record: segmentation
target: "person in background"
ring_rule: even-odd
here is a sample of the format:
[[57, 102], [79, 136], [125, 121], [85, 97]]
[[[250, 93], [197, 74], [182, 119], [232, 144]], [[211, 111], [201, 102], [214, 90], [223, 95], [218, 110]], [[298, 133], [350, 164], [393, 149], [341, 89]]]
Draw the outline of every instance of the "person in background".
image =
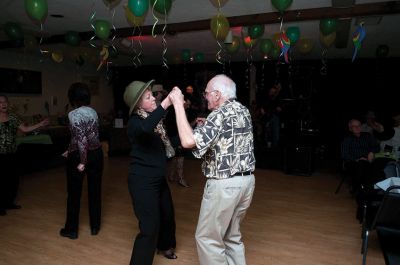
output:
[[371, 134], [366, 132], [361, 132], [361, 122], [356, 119], [351, 119], [348, 123], [348, 127], [351, 134], [344, 138], [341, 145], [341, 154], [345, 169], [352, 175], [352, 191], [356, 192], [360, 189], [361, 185], [369, 184], [372, 182], [371, 175], [373, 171], [372, 163], [374, 158], [374, 153], [379, 152], [379, 144]]
[[271, 141], [271, 146], [274, 147], [278, 146], [280, 137], [281, 122], [280, 121], [280, 113], [282, 112], [282, 108], [280, 99], [279, 95], [282, 88], [281, 84], [277, 83], [271, 87], [268, 91], [266, 99], [263, 107], [262, 112], [264, 116], [266, 129], [265, 128], [266, 133], [267, 143]]
[[16, 204], [15, 201], [17, 194], [19, 183], [19, 178], [17, 170], [18, 164], [16, 154], [17, 148], [16, 139], [18, 130], [24, 133], [31, 132], [49, 124], [49, 120], [45, 119], [36, 124], [28, 126], [22, 123], [22, 121], [14, 114], [9, 112], [9, 101], [7, 95], [0, 95], [0, 168], [1, 172], [0, 181], [0, 216], [6, 215], [6, 210], [19, 209], [22, 207]]
[[174, 211], [171, 193], [165, 176], [166, 172], [167, 159], [174, 156], [175, 152], [168, 137], [162, 121], [167, 109], [171, 104], [168, 96], [158, 105], [150, 87], [154, 80], [145, 83], [141, 81], [134, 81], [127, 86], [124, 93], [124, 101], [129, 108], [128, 135], [131, 146], [131, 160], [128, 179], [128, 186], [135, 214], [139, 222], [139, 233], [136, 237], [130, 261], [130, 265], [152, 265], [155, 251], [157, 248], [167, 259], [176, 259], [175, 250], [176, 244]]
[[166, 96], [169, 93], [165, 90], [164, 89], [162, 84], [154, 84], [151, 89], [152, 93], [153, 91], [153, 96], [155, 97], [157, 105], [159, 105]]
[[67, 151], [63, 154], [67, 159], [66, 167], [67, 183], [67, 209], [65, 226], [60, 231], [60, 235], [67, 238], [74, 239], [78, 238], [80, 203], [84, 175], [87, 174], [90, 229], [91, 227], [91, 235], [98, 235], [101, 224], [101, 192], [103, 164], [103, 153], [99, 137], [99, 123], [98, 116], [95, 110], [89, 106], [91, 98], [88, 86], [83, 83], [75, 83], [70, 86], [68, 93], [69, 102], [74, 109], [68, 115], [71, 140]]
[[188, 121], [184, 109], [184, 98], [179, 88], [174, 87], [169, 96], [175, 108], [177, 125], [182, 146], [186, 148], [194, 148], [193, 153], [197, 158], [203, 158], [202, 170], [207, 179], [202, 201], [196, 233], [196, 242], [200, 265], [225, 264], [236, 264], [245, 265], [245, 249], [241, 238], [240, 225], [251, 203], [255, 185], [255, 178], [253, 172], [255, 168], [255, 163], [253, 139], [253, 129], [249, 110], [236, 100], [236, 85], [227, 75], [217, 75], [209, 81], [204, 93], [208, 105], [208, 109], [212, 111], [207, 118], [198, 119], [198, 126], [193, 130]]

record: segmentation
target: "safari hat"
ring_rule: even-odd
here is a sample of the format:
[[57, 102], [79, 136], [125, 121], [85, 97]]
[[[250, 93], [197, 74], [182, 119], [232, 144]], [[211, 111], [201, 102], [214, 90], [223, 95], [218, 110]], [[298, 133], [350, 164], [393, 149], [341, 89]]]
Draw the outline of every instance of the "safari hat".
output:
[[150, 86], [154, 81], [155, 80], [151, 80], [146, 83], [141, 81], [134, 81], [129, 84], [126, 88], [124, 94], [124, 100], [125, 104], [129, 107], [129, 114], [130, 116], [132, 112], [141, 97], [146, 89], [150, 87]]

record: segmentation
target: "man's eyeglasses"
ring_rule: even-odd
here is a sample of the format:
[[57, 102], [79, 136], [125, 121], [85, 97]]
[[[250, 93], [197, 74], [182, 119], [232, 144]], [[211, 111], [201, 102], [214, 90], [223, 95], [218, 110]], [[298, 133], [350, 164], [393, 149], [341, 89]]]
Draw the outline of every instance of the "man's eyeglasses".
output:
[[210, 91], [204, 91], [203, 93], [203, 97], [206, 98], [208, 94], [213, 93], [211, 92], [215, 92], [218, 90], [214, 90]]

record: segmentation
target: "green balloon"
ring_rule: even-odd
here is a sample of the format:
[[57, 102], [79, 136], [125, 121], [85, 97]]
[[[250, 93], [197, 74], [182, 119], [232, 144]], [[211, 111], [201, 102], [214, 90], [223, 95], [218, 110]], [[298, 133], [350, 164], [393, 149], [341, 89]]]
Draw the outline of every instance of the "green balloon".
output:
[[290, 45], [294, 45], [296, 43], [300, 36], [300, 31], [299, 27], [294, 26], [292, 27], [288, 27], [286, 31], [286, 34], [290, 41]]
[[281, 52], [280, 49], [275, 47], [275, 48], [272, 49], [270, 53], [270, 56], [274, 59], [278, 59], [280, 55]]
[[5, 31], [5, 32], [10, 39], [13, 40], [19, 40], [23, 39], [23, 33], [21, 28], [19, 25], [19, 24], [12, 22], [7, 22], [4, 27]]
[[386, 45], [379, 45], [376, 50], [376, 56], [379, 58], [384, 58], [388, 56], [389, 52], [389, 47]]
[[185, 62], [189, 62], [190, 60], [191, 55], [191, 51], [188, 49], [183, 49], [182, 52], [181, 56], [183, 61]]
[[320, 30], [323, 35], [328, 35], [336, 31], [337, 27], [337, 20], [335, 19], [323, 19], [321, 20], [320, 21], [320, 25], [319, 23]]
[[200, 52], [197, 52], [194, 56], [194, 61], [199, 63], [204, 62], [204, 54]]
[[227, 51], [232, 54], [237, 52], [239, 50], [240, 46], [240, 38], [237, 36], [233, 36], [232, 39], [232, 43], [228, 44], [225, 44], [226, 46]]
[[109, 37], [110, 33], [110, 30], [111, 26], [109, 21], [105, 20], [97, 20], [94, 22], [95, 32], [96, 36], [101, 39], [104, 40], [105, 40]]
[[260, 25], [254, 25], [249, 28], [249, 32], [248, 32], [250, 37], [252, 38], [250, 39], [256, 39], [260, 37], [264, 34], [264, 26]]
[[65, 35], [65, 41], [68, 45], [75, 46], [79, 46], [81, 39], [78, 32], [74, 31], [68, 31]]
[[262, 39], [260, 45], [260, 49], [261, 53], [265, 55], [269, 54], [274, 45], [273, 44], [271, 39]]
[[292, 0], [271, 0], [273, 6], [282, 13], [292, 4]]
[[25, 0], [25, 9], [30, 18], [37, 21], [43, 21], [47, 15], [48, 11], [48, 7], [47, 0]]
[[140, 17], [144, 15], [147, 11], [149, 7], [149, 1], [147, 0], [128, 0], [128, 7], [133, 14], [138, 17]]
[[[154, 5], [154, 10], [161, 14], [168, 13], [170, 11], [172, 3], [171, 0], [150, 0], [151, 6], [153, 7]], [[155, 5], [153, 4], [156, 3]]]

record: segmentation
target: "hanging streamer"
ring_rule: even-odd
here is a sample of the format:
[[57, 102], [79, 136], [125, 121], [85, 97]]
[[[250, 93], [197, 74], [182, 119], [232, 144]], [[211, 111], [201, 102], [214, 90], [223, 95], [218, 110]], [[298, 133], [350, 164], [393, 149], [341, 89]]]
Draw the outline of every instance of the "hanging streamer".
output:
[[327, 74], [327, 54], [328, 50], [327, 48], [323, 48], [321, 55], [321, 58], [322, 66], [320, 70], [320, 74], [324, 76]]
[[357, 54], [357, 53], [361, 48], [362, 43], [366, 35], [366, 32], [364, 26], [364, 22], [360, 22], [360, 23], [357, 27], [355, 33], [354, 31], [353, 36], [352, 38], [354, 46], [354, 50], [352, 60], [353, 63], [355, 59]]
[[[164, 67], [168, 69], [166, 54], [168, 49], [167, 48], [166, 34], [167, 24], [167, 10], [164, 4], [164, 25], [162, 31], [162, 45], [163, 49], [162, 54], [162, 67]], [[158, 37], [157, 36], [155, 32], [157, 23], [158, 25], [159, 20], [155, 13], [155, 7], [158, 1], [159, 0], [155, 0], [155, 1], [152, 7], [152, 14], [155, 21], [152, 28], [152, 37], [154, 38]]]
[[283, 56], [286, 63], [289, 63], [289, 57], [288, 53], [290, 48], [290, 44], [291, 44], [290, 40], [287, 36], [284, 30], [282, 29], [283, 25], [283, 15], [281, 18], [280, 29], [281, 35], [279, 40], [278, 43], [281, 50], [280, 58], [281, 57]]
[[94, 34], [89, 40], [89, 44], [94, 48], [97, 48], [96, 43], [95, 45], [94, 40], [96, 37], [95, 31], [96, 29], [94, 23], [96, 15], [96, 11], [94, 10], [95, 6], [95, 0], [93, 0], [91, 10], [92, 8], [92, 14], [91, 14], [89, 19], [91, 27], [92, 27]]

